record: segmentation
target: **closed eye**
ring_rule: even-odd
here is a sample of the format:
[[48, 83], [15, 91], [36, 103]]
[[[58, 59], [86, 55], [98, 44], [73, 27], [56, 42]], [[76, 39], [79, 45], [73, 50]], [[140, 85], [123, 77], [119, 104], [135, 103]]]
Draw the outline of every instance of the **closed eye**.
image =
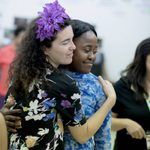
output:
[[70, 39], [65, 39], [67, 40], [62, 41], [62, 45], [67, 45], [70, 41]]

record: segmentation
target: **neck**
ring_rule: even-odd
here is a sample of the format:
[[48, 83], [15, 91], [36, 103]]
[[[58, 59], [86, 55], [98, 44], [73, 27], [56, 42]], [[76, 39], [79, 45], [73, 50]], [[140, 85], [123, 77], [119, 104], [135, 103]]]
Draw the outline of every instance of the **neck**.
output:
[[47, 62], [51, 64], [50, 65], [57, 69], [59, 65], [55, 64], [51, 59], [47, 59]]

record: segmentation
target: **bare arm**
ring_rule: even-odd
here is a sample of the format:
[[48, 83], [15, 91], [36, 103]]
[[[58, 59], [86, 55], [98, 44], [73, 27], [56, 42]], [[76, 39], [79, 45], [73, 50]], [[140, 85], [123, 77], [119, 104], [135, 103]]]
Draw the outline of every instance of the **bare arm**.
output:
[[113, 116], [112, 121], [112, 130], [117, 131], [124, 129], [128, 130], [127, 131], [127, 134], [130, 134], [132, 138], [140, 139], [145, 138], [145, 132], [141, 125], [134, 121], [130, 119], [126, 118], [116, 118], [118, 115], [116, 113], [112, 113]]
[[113, 87], [111, 83], [102, 79], [100, 76], [99, 79], [107, 96], [107, 100], [106, 101], [101, 108], [98, 109], [96, 113], [91, 116], [84, 125], [77, 127], [73, 127], [69, 126], [69, 129], [72, 135], [75, 139], [76, 140], [81, 144], [85, 142], [95, 134], [102, 124], [106, 116], [111, 109], [115, 103], [116, 99], [116, 95]]
[[127, 124], [127, 119], [117, 118], [118, 114], [114, 113], [112, 113], [112, 127], [111, 125], [112, 130], [117, 131], [121, 130], [126, 128]]
[[[111, 109], [115, 103], [116, 99], [116, 95], [113, 87], [111, 83], [102, 79], [100, 76], [99, 79], [102, 85], [107, 97], [107, 99], [106, 101], [101, 108], [99, 108], [95, 114], [87, 120], [87, 121], [84, 125], [77, 127], [72, 127], [70, 126], [68, 127], [73, 137], [80, 143], [84, 143], [95, 134], [102, 124], [106, 116]], [[15, 112], [20, 111], [15, 109], [13, 110], [9, 110], [10, 107], [7, 106], [5, 110], [6, 110], [4, 114], [6, 119], [9, 124], [7, 122], [7, 128], [8, 126], [11, 131], [15, 132], [16, 125], [16, 121], [20, 119], [19, 117], [13, 115], [12, 112], [17, 113]], [[12, 119], [12, 123], [11, 121]]]

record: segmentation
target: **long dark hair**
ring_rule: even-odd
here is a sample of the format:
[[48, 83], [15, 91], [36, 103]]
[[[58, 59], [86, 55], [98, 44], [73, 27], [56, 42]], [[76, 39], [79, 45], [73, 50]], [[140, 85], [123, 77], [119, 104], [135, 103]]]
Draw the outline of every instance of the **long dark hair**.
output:
[[144, 98], [143, 94], [149, 95], [147, 93], [147, 92], [144, 87], [144, 83], [146, 74], [146, 60], [148, 55], [150, 55], [150, 38], [146, 38], [148, 39], [143, 40], [137, 47], [134, 58], [131, 64], [128, 65], [126, 69], [122, 72], [122, 74], [123, 76], [126, 72], [126, 76], [131, 83], [134, 89], [136, 94], [136, 98], [139, 100]]
[[[47, 68], [54, 69], [51, 64], [47, 63], [46, 59], [46, 55], [44, 54], [44, 50], [46, 47], [49, 48], [51, 47], [52, 43], [55, 39], [56, 38], [56, 34], [55, 33], [54, 37], [49, 40], [50, 39], [46, 39], [43, 41], [41, 43], [39, 39], [36, 39], [36, 35], [37, 27], [36, 22], [38, 18], [37, 18], [33, 20], [27, 29], [21, 43], [19, 48], [18, 49], [18, 54], [16, 58], [12, 64], [11, 64], [9, 72], [9, 80], [12, 81], [15, 86], [15, 88], [16, 90], [21, 92], [20, 89], [25, 89], [29, 86], [30, 82], [34, 79], [39, 78], [45, 73], [45, 68]], [[69, 20], [66, 20], [64, 24], [60, 26], [63, 28], [62, 29], [70, 24]]]

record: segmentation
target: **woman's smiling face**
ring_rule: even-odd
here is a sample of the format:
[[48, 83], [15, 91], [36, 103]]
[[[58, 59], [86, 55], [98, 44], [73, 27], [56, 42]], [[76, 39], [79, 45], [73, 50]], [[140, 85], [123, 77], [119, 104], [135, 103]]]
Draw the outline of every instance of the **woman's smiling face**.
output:
[[96, 58], [97, 46], [97, 37], [94, 33], [93, 31], [88, 31], [84, 33], [80, 36], [74, 39], [74, 41], [73, 41], [76, 47], [75, 52], [74, 50], [73, 60], [70, 66], [71, 70], [77, 72], [85, 73], [89, 73], [90, 72], [94, 62]]

